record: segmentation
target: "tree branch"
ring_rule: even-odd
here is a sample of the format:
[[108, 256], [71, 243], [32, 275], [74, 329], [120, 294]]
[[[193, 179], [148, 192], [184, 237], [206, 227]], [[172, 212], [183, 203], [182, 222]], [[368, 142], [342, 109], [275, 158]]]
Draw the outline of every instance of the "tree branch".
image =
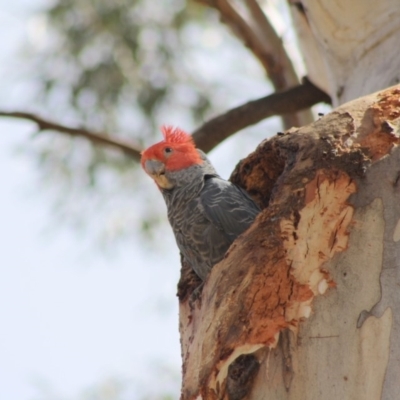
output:
[[[280, 89], [285, 88], [280, 76], [276, 74], [277, 67], [269, 48], [268, 50], [256, 33], [244, 18], [228, 0], [197, 0], [219, 11], [222, 21], [227, 24], [238, 37], [244, 42], [245, 46], [249, 48], [260, 61], [276, 89]], [[267, 42], [269, 38], [267, 36], [264, 41]]]
[[244, 128], [252, 125], [268, 117], [293, 113], [310, 107], [318, 103], [323, 102], [330, 104], [331, 100], [329, 96], [311, 83], [306, 77], [302, 84], [282, 92], [275, 93], [265, 97], [246, 103], [210, 120], [196, 130], [193, 134], [194, 139], [198, 147], [207, 153], [224, 140], [235, 133]]
[[[224, 140], [235, 133], [266, 118], [277, 115], [281, 116], [290, 113], [294, 113], [312, 106], [320, 102], [331, 103], [328, 95], [319, 89], [306, 79], [302, 84], [282, 92], [277, 93], [246, 103], [210, 120], [204, 124], [193, 133], [193, 137], [197, 146], [206, 152], [210, 151]], [[102, 133], [96, 133], [83, 128], [74, 128], [59, 124], [39, 117], [34, 114], [25, 112], [8, 112], [0, 111], [0, 117], [7, 117], [28, 120], [35, 123], [41, 131], [50, 130], [56, 131], [73, 136], [85, 137], [94, 144], [113, 147], [123, 152], [138, 161], [140, 160], [140, 150], [129, 142], [114, 138]]]
[[281, 90], [300, 83], [291, 60], [286, 52], [281, 39], [278, 35], [267, 17], [261, 8], [257, 0], [246, 0], [246, 3], [257, 29], [260, 31], [259, 35], [262, 35], [261, 42], [262, 48], [261, 52], [268, 53], [263, 57], [267, 57], [270, 60], [268, 74], [269, 77], [273, 83], [276, 90]]
[[67, 134], [73, 136], [79, 136], [87, 138], [90, 141], [95, 144], [105, 145], [116, 148], [138, 161], [140, 160], [140, 150], [130, 143], [120, 139], [112, 138], [102, 133], [97, 133], [81, 128], [74, 128], [63, 125], [41, 118], [34, 114], [25, 112], [8, 112], [0, 111], [0, 116], [28, 120], [37, 124], [39, 131], [51, 130]]
[[[244, 4], [249, 12], [247, 16], [239, 11], [229, 0], [197, 0], [219, 11], [222, 21], [225, 22], [259, 60], [263, 66], [276, 91], [280, 91], [297, 85], [300, 83], [291, 60], [286, 52], [281, 39], [277, 34], [269, 20], [261, 8], [257, 0], [245, 0]], [[312, 122], [312, 116], [311, 112], [302, 111], [301, 115], [286, 115], [282, 117], [285, 129], [287, 129], [293, 126], [300, 126]]]

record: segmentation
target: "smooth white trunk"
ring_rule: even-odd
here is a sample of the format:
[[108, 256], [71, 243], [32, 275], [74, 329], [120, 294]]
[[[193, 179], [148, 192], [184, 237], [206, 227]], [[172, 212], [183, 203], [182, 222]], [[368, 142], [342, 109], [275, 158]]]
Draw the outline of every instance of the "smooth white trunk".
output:
[[399, 49], [400, 37], [400, 5], [398, 0], [367, 1], [363, 0], [350, 1], [346, 0], [303, 0], [299, 1], [289, 1], [294, 22], [294, 27], [297, 32], [298, 39], [304, 58], [310, 80], [331, 95], [334, 105], [338, 105], [376, 91], [400, 83], [400, 53]]

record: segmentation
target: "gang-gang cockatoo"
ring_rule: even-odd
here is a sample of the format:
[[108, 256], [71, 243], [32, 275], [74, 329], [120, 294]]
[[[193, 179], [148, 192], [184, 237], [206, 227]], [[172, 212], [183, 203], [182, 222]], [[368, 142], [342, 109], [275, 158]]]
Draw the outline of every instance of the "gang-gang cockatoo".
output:
[[221, 261], [233, 241], [250, 226], [261, 209], [243, 189], [219, 176], [204, 153], [196, 148], [191, 136], [178, 128], [162, 127], [164, 139], [148, 148], [142, 152], [141, 164], [146, 173], [155, 181], [165, 200], [168, 211], [168, 218], [172, 228], [180, 251], [198, 276], [204, 281], [213, 266]]

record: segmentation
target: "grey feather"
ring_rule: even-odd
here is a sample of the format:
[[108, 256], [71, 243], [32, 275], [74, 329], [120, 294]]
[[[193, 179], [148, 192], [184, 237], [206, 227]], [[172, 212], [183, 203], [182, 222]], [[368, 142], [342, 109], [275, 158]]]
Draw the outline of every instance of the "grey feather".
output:
[[248, 194], [241, 188], [229, 182], [217, 177], [213, 177], [206, 180], [203, 188], [200, 194], [201, 201], [208, 219], [217, 229], [223, 232], [225, 236], [231, 243], [244, 231], [251, 225], [260, 210]]
[[173, 189], [162, 191], [168, 210], [168, 218], [174, 232], [177, 244], [180, 250], [197, 275], [204, 281], [212, 267], [222, 259], [233, 241], [251, 225], [260, 210], [258, 206], [244, 190], [230, 182], [226, 181], [219, 177], [214, 168], [204, 153], [199, 151], [204, 162], [200, 165], [196, 165], [179, 171], [167, 172], [169, 181], [174, 183]]

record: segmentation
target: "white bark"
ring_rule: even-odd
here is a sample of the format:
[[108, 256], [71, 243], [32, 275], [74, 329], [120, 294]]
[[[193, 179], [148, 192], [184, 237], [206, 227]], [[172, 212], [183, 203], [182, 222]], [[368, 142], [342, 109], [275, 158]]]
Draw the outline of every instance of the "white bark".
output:
[[[307, 68], [309, 79], [332, 96], [334, 105], [340, 104], [398, 83], [400, 79], [400, 53], [399, 49], [400, 37], [400, 5], [398, 0], [367, 1], [363, 0], [306, 0], [296, 1], [290, 0], [294, 24]], [[299, 8], [295, 3], [303, 5], [303, 9]]]

